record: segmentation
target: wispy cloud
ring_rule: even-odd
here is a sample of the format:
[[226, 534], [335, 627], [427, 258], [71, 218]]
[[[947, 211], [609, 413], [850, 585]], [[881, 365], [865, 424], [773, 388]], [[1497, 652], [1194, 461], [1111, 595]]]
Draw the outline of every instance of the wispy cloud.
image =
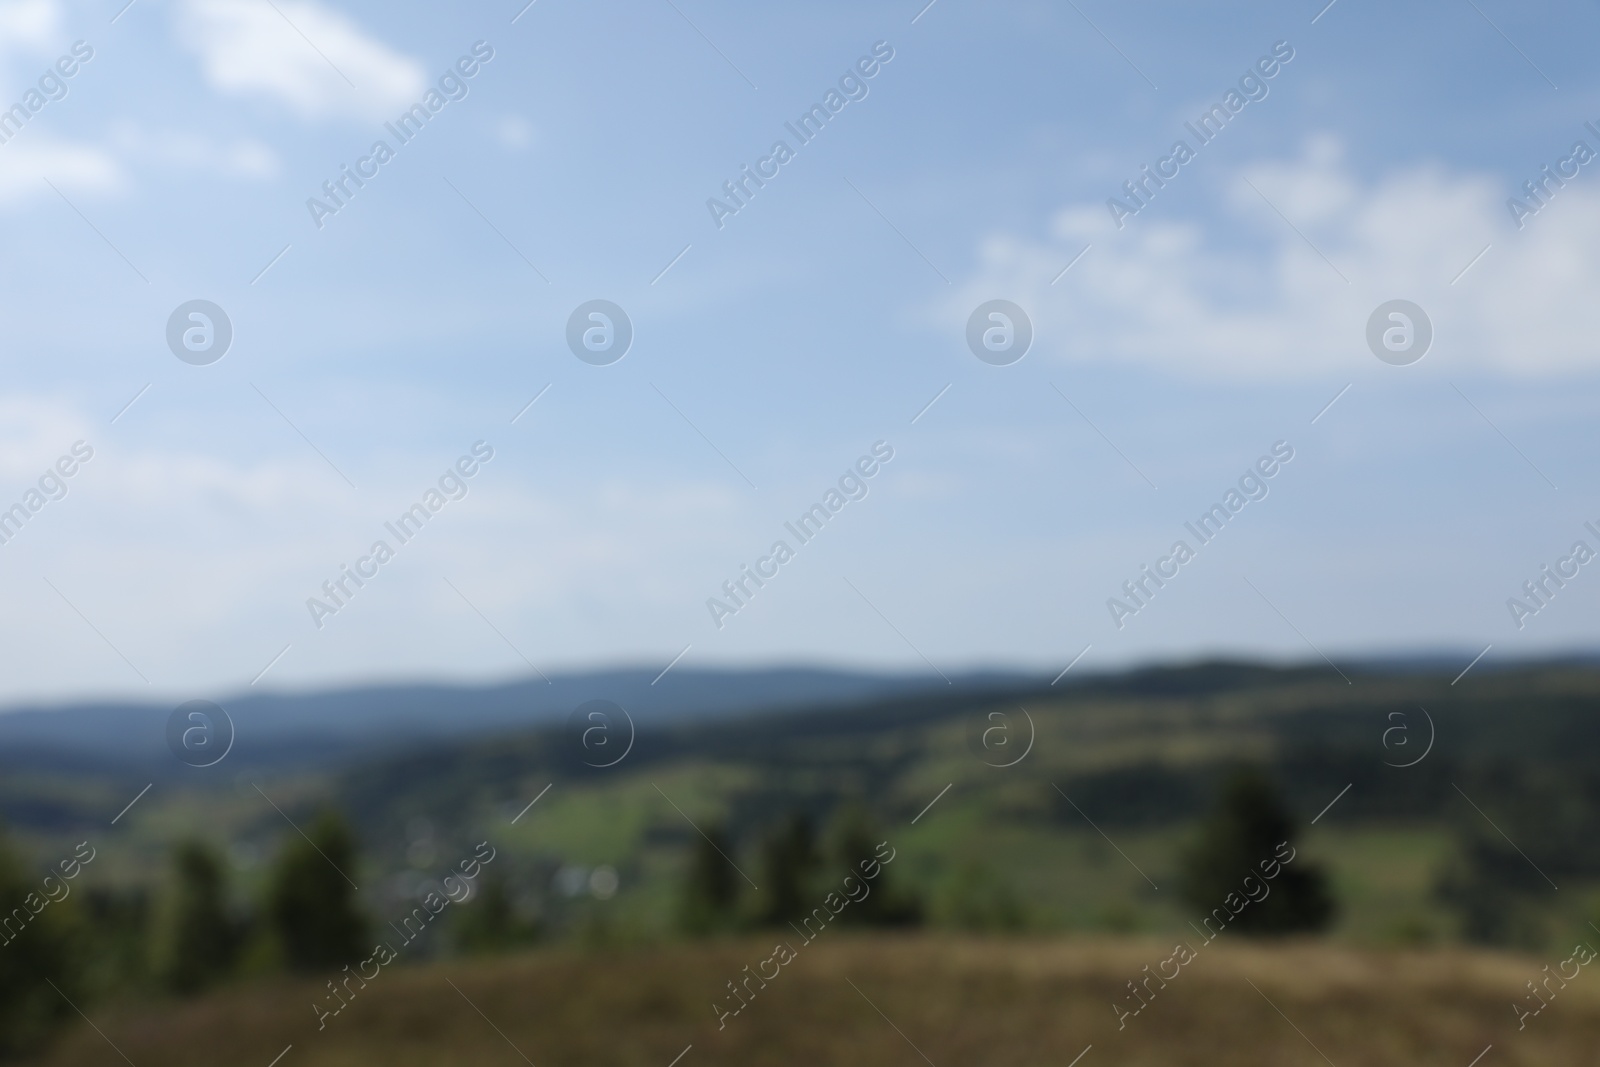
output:
[[274, 99], [305, 119], [355, 118], [380, 119], [417, 98], [423, 92], [424, 77], [420, 63], [370, 36], [353, 19], [311, 0], [185, 0], [178, 13], [179, 39], [200, 57], [205, 80], [221, 93]]
[[31, 132], [0, 148], [0, 206], [8, 206], [40, 197], [52, 196], [47, 180], [64, 192], [85, 191], [101, 193], [118, 191], [125, 186], [125, 175], [117, 160], [102, 148], [86, 143], [52, 140], [34, 136]]
[[[998, 292], [1026, 294], [1038, 311], [1041, 347], [1077, 361], [1129, 361], [1175, 368], [1195, 376], [1299, 378], [1344, 373], [1353, 353], [1361, 354], [1365, 319], [1380, 302], [1403, 296], [1428, 311], [1440, 341], [1460, 363], [1520, 376], [1592, 373], [1594, 342], [1585, 317], [1572, 314], [1600, 284], [1600, 192], [1572, 184], [1519, 233], [1504, 203], [1513, 190], [1492, 175], [1434, 165], [1410, 166], [1364, 181], [1347, 166], [1337, 140], [1314, 136], [1299, 155], [1205, 174], [1222, 192], [1217, 214], [1200, 221], [1186, 214], [1177, 198], [1157, 199], [1119, 232], [1103, 203], [1068, 205], [1051, 220], [1049, 239], [993, 235], [980, 248], [981, 266], [958, 310]], [[1095, 258], [1078, 266], [1068, 283], [1049, 285], [1061, 263], [1090, 240]], [[1493, 248], [1459, 285], [1450, 285], [1465, 264], [1492, 242]], [[1072, 322], [1071, 330], [1050, 330], [1051, 318]], [[1291, 226], [1266, 206], [1253, 188], [1266, 195]]]

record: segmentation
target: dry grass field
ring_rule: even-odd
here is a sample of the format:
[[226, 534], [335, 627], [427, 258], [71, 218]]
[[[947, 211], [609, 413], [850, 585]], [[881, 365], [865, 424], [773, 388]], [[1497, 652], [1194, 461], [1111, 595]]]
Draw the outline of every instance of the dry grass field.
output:
[[1121, 1031], [1111, 1003], [1127, 993], [1125, 984], [1170, 955], [1172, 946], [1153, 941], [1072, 939], [1037, 941], [855, 935], [829, 929], [808, 946], [792, 936], [799, 955], [719, 1030], [713, 1004], [772, 951], [766, 939], [609, 952], [552, 950], [486, 961], [391, 968], [381, 973], [320, 1031], [313, 1006], [328, 992], [323, 981], [277, 981], [236, 986], [191, 1003], [112, 1005], [90, 1012], [100, 1032], [81, 1023], [57, 1042], [38, 1067], [106, 1067], [126, 1061], [137, 1067], [267, 1067], [291, 1044], [278, 1067], [493, 1065], [667, 1067], [691, 1044], [678, 1067], [875, 1064], [890, 1067], [1069, 1064], [1091, 1044], [1080, 1065], [1262, 1065], [1466, 1067], [1491, 1044], [1480, 1066], [1591, 1064], [1600, 1058], [1600, 976], [1583, 971], [1520, 1031], [1512, 1007], [1548, 960], [1464, 950], [1367, 951], [1311, 942], [1263, 946], [1219, 941], [1206, 947]]

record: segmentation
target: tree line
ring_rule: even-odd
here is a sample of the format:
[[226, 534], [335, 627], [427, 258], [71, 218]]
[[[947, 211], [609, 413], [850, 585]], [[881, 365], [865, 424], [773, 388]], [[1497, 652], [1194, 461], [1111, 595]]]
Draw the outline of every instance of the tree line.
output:
[[[226, 859], [209, 843], [185, 839], [171, 848], [164, 888], [154, 900], [148, 891], [89, 885], [33, 913], [26, 903], [39, 885], [26, 863], [0, 837], [0, 909], [17, 908], [26, 925], [0, 948], [0, 1058], [29, 1053], [87, 1001], [122, 991], [190, 996], [232, 979], [278, 972], [331, 973], [367, 954], [387, 934], [363, 905], [347, 874], [361, 869], [357, 837], [344, 819], [330, 811], [317, 816], [302, 835], [287, 835], [254, 896], [235, 891]], [[935, 918], [943, 925], [989, 932], [1023, 929], [1029, 923], [1022, 903], [985, 864], [960, 866], [934, 917], [923, 888], [928, 870], [911, 862], [877, 863], [896, 850], [888, 832], [858, 803], [841, 803], [823, 820], [806, 809], [792, 809], [738, 835], [723, 821], [694, 834], [675, 894], [674, 924], [681, 937], [734, 936], [758, 930], [799, 928], [814, 914], [853, 928], [917, 928]], [[1240, 878], [1293, 844], [1295, 829], [1274, 784], [1261, 772], [1244, 772], [1229, 779], [1182, 860], [1182, 895], [1197, 916], [1234, 912], [1229, 929], [1247, 936], [1322, 930], [1334, 915], [1326, 872], [1302, 857], [1275, 874], [1270, 896], [1238, 908]], [[470, 896], [441, 933], [444, 948], [460, 954], [506, 951], [537, 942], [549, 934], [542, 915], [529, 915], [515, 894], [517, 880], [502, 866], [475, 879]], [[871, 889], [842, 907], [835, 893], [866, 869]]]
[[198, 840], [182, 840], [171, 851], [167, 891], [155, 906], [147, 894], [96, 886], [66, 896], [33, 914], [29, 902], [37, 899], [37, 881], [12, 846], [0, 838], [0, 909], [17, 921], [29, 917], [15, 938], [0, 948], [0, 1056], [16, 1056], [36, 1049], [54, 1028], [77, 1013], [74, 1006], [123, 988], [145, 988], [152, 981], [172, 994], [192, 995], [236, 974], [286, 970], [309, 972], [342, 966], [369, 947], [370, 922], [341, 871], [356, 869], [356, 837], [342, 818], [329, 811], [318, 817], [303, 836], [289, 840], [276, 858], [260, 900], [247, 911], [235, 906], [224, 859], [210, 846]]

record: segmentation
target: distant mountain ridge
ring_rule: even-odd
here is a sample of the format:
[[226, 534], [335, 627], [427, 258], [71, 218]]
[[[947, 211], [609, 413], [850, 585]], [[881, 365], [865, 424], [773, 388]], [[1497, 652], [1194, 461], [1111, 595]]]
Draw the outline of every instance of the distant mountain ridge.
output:
[[[659, 668], [619, 668], [570, 673], [487, 686], [417, 684], [359, 687], [296, 694], [246, 693], [216, 700], [234, 722], [237, 738], [229, 765], [325, 764], [376, 750], [407, 747], [432, 740], [449, 741], [558, 723], [585, 701], [604, 698], [624, 706], [640, 728], [773, 710], [851, 703], [918, 692], [984, 689], [1038, 680], [1023, 672], [985, 671], [953, 676], [949, 684], [927, 674], [838, 670], [803, 667], [720, 669], [680, 667], [662, 676]], [[169, 762], [164, 730], [175, 705], [105, 701], [52, 707], [26, 706], [0, 712], [0, 765], [88, 769]]]
[[[1067, 678], [1022, 670], [991, 669], [952, 674], [948, 681], [926, 672], [852, 670], [805, 666], [754, 668], [674, 668], [664, 675], [654, 666], [604, 668], [482, 686], [423, 683], [363, 686], [298, 693], [242, 693], [216, 700], [232, 718], [238, 736], [228, 766], [321, 767], [391, 749], [405, 749], [432, 742], [452, 742], [558, 724], [581, 703], [596, 699], [614, 700], [628, 711], [641, 731], [720, 718], [867, 704], [928, 694], [931, 699], [986, 692], [1095, 690], [1108, 693], [1195, 693], [1281, 681], [1287, 675], [1333, 673], [1324, 661], [1273, 663], [1235, 658], [1216, 658], [1098, 672], [1082, 668]], [[0, 710], [0, 767], [95, 772], [143, 767], [157, 774], [182, 769], [166, 749], [165, 728], [176, 704], [126, 701], [88, 701], [51, 707], [31, 704]], [[1342, 669], [1351, 676], [1453, 673], [1472, 659], [1470, 654], [1431, 651], [1344, 660]], [[1476, 674], [1544, 666], [1592, 667], [1600, 662], [1593, 653], [1478, 663]]]

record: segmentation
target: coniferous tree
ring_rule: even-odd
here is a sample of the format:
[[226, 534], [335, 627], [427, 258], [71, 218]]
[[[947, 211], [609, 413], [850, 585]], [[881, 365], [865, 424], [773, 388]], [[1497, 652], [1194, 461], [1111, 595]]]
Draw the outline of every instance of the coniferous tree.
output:
[[489, 953], [500, 952], [537, 940], [540, 933], [539, 923], [519, 917], [509, 882], [502, 871], [484, 872], [478, 892], [463, 903], [453, 922], [453, 936], [455, 944], [460, 950], [471, 953]]
[[143, 885], [114, 887], [103, 885], [85, 885], [77, 892], [81, 893], [79, 913], [83, 920], [83, 938], [95, 949], [86, 959], [86, 981], [92, 989], [115, 989], [145, 986], [153, 978], [152, 937], [154, 909], [149, 891]]
[[315, 821], [304, 838], [291, 838], [281, 853], [271, 880], [267, 906], [268, 918], [287, 964], [295, 970], [312, 971], [353, 963], [367, 953], [367, 922], [355, 899], [355, 889], [347, 877], [356, 867], [357, 853], [354, 835], [338, 815], [326, 811]]
[[[895, 854], [884, 836], [862, 806], [852, 803], [841, 808], [835, 817], [830, 836], [830, 861], [839, 878], [852, 875], [865, 885], [866, 894], [861, 900], [852, 900], [840, 914], [840, 921], [850, 925], [879, 926], [913, 926], [921, 923], [924, 909], [921, 900], [914, 894], [902, 888], [902, 878], [880, 859]], [[866, 874], [874, 871], [877, 875], [869, 879]]]
[[66, 885], [56, 873], [48, 891], [42, 876], [32, 874], [0, 835], [0, 1041], [0, 1058], [14, 1057], [36, 1050], [54, 1028], [75, 1015], [66, 998], [80, 998], [81, 961], [74, 914], [76, 905], [69, 895], [54, 899], [61, 891], [54, 886]]
[[771, 926], [785, 925], [805, 915], [812, 904], [812, 877], [819, 860], [811, 819], [802, 813], [794, 813], [766, 835], [761, 848], [763, 886], [756, 916], [759, 923]]
[[1547, 894], [1553, 891], [1547, 878], [1590, 877], [1596, 868], [1586, 845], [1598, 829], [1591, 789], [1564, 768], [1490, 763], [1462, 784], [1475, 802], [1457, 807], [1450, 817], [1456, 847], [1435, 876], [1434, 895], [1457, 915], [1461, 935], [1474, 942], [1537, 949], [1548, 943], [1553, 931]]
[[701, 935], [732, 927], [736, 921], [740, 884], [740, 876], [727, 857], [731, 855], [733, 847], [725, 829], [719, 825], [710, 827], [705, 836], [696, 836], [692, 849], [680, 910], [680, 924], [687, 933]]
[[[1184, 856], [1182, 886], [1183, 899], [1204, 916], [1220, 908], [1230, 917], [1226, 928], [1246, 934], [1268, 936], [1321, 930], [1331, 922], [1335, 909], [1324, 870], [1294, 851], [1295, 827], [1275, 784], [1259, 769], [1236, 771], [1223, 782], [1216, 807], [1201, 828], [1200, 837]], [[1247, 875], [1267, 888], [1248, 890], [1261, 898], [1249, 899], [1244, 881]]]
[[192, 993], [224, 977], [233, 967], [240, 944], [240, 929], [228, 914], [226, 876], [223, 864], [211, 849], [196, 840], [179, 844], [173, 853], [173, 889], [159, 959], [159, 971], [166, 984], [176, 992]]

